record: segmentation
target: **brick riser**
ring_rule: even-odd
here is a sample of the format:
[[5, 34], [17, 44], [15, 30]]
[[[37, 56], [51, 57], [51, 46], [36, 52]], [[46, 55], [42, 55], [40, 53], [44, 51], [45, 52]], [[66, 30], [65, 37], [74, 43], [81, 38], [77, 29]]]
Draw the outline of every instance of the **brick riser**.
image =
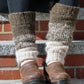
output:
[[[65, 59], [65, 66], [83, 66], [84, 64], [84, 55], [67, 55]], [[17, 67], [17, 65], [15, 56], [0, 56], [0, 67]], [[41, 57], [41, 54], [38, 58], [37, 63], [39, 67], [45, 66], [44, 65], [45, 61], [45, 57], [47, 56], [43, 55]]]
[[80, 7], [84, 7], [84, 0], [79, 0]]
[[[19, 70], [0, 70], [0, 80], [16, 80], [21, 79], [20, 76]], [[74, 69], [65, 69], [67, 72], [71, 77], [72, 78], [74, 78]], [[40, 70], [43, 75], [44, 75], [44, 74], [44, 70]], [[45, 74], [46, 77], [48, 75], [46, 74]]]
[[[48, 29], [48, 21], [36, 21], [35, 25], [36, 39], [39, 40], [46, 40], [45, 36], [46, 36]], [[9, 22], [7, 22], [1, 23], [0, 21], [0, 40], [12, 40], [12, 36], [11, 29]], [[76, 40], [83, 40], [84, 38], [84, 20], [78, 20], [77, 23], [77, 25], [73, 35], [73, 39]], [[2, 28], [3, 26], [4, 24], [4, 28]], [[4, 30], [4, 31], [3, 32], [3, 30]]]
[[[11, 56], [3, 57], [4, 56], [0, 57], [0, 68], [1, 66], [0, 71], [0, 80], [9, 80], [16, 79], [20, 79], [20, 75], [18, 70], [13, 69], [13, 68], [17, 68], [17, 66], [15, 65], [17, 65], [16, 61], [15, 56]], [[65, 69], [69, 75], [73, 78], [75, 77], [81, 79], [79, 78], [84, 78], [84, 66], [83, 68], [84, 63], [83, 58], [84, 60], [84, 55], [67, 55], [65, 61]], [[41, 66], [41, 69], [40, 69], [43, 75], [45, 74], [43, 73], [45, 73], [43, 68], [45, 59], [46, 56], [44, 55], [45, 56], [42, 55], [41, 57], [41, 54], [38, 58], [38, 59], [37, 63], [40, 68]], [[7, 68], [8, 66], [8, 70]]]

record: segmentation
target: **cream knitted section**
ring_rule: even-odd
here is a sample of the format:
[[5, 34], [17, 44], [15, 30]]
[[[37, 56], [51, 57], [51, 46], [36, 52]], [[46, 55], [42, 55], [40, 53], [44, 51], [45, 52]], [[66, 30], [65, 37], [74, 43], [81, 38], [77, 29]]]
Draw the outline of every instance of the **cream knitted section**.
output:
[[25, 48], [17, 50], [15, 54], [16, 54], [16, 60], [19, 67], [21, 61], [29, 59], [29, 60], [33, 60], [36, 61], [37, 59], [37, 57], [39, 53], [37, 49], [38, 48], [32, 47], [28, 47], [30, 48]]
[[67, 52], [69, 48], [69, 46], [67, 45], [62, 44], [65, 42], [52, 41], [50, 41], [46, 42], [45, 52], [46, 51], [47, 52], [46, 61], [47, 66], [48, 65], [54, 62], [59, 62], [63, 64], [64, 66], [65, 60], [65, 59]]

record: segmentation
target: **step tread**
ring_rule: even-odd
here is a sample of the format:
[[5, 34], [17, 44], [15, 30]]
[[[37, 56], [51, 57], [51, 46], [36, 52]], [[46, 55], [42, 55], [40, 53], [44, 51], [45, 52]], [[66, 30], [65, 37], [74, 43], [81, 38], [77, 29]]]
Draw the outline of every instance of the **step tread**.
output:
[[[23, 84], [21, 80], [22, 79], [18, 80], [0, 80], [0, 84]], [[84, 83], [84, 79], [71, 79], [70, 84], [83, 84]]]
[[[15, 46], [13, 41], [0, 41], [0, 56], [14, 56], [15, 54]], [[69, 48], [69, 50], [67, 54], [84, 54], [84, 40], [73, 40]], [[36, 42], [34, 42], [38, 45], [37, 48], [38, 46], [39, 55], [46, 55], [45, 48], [46, 45], [44, 44], [48, 41], [46, 40], [36, 40]]]
[[[44, 13], [36, 12], [36, 18], [37, 22], [39, 19], [40, 21], [43, 20], [41, 21], [45, 20], [49, 20], [49, 13]], [[0, 21], [8, 21], [8, 14], [6, 13], [0, 13]], [[84, 8], [80, 8], [80, 11], [78, 16], [78, 20], [84, 20]]]

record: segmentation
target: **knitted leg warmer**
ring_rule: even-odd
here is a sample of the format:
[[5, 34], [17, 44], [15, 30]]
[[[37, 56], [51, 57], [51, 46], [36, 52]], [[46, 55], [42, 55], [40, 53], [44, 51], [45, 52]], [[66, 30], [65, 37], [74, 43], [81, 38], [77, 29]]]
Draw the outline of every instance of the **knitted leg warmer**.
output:
[[48, 41], [50, 42], [46, 42], [46, 48], [45, 48], [47, 53], [46, 62], [47, 66], [48, 65], [54, 62], [59, 62], [63, 64], [64, 65], [65, 60], [64, 59], [67, 53], [69, 46], [65, 45], [61, 42], [56, 42], [58, 41], [54, 42], [56, 41]]
[[[12, 29], [13, 39], [15, 43], [16, 57], [17, 64], [20, 65], [21, 61], [29, 59], [32, 60], [36, 60], [37, 58], [38, 53], [37, 49], [37, 45], [35, 43], [36, 38], [35, 31], [35, 12], [29, 11], [25, 12], [21, 12], [15, 13], [11, 13], [8, 15], [10, 24], [11, 24]], [[28, 62], [27, 60], [26, 62]]]
[[50, 16], [49, 25], [48, 24], [49, 28], [48, 33], [47, 32], [46, 39], [49, 41], [47, 42], [46, 43], [45, 51], [47, 52], [46, 62], [48, 66], [50, 63], [56, 62], [59, 62], [63, 64], [64, 66], [64, 59], [66, 55], [69, 48], [69, 46], [71, 43], [73, 39], [73, 34], [76, 24], [77, 16], [79, 12], [79, 7], [70, 6], [61, 4], [60, 3], [56, 3], [52, 8], [50, 12]]

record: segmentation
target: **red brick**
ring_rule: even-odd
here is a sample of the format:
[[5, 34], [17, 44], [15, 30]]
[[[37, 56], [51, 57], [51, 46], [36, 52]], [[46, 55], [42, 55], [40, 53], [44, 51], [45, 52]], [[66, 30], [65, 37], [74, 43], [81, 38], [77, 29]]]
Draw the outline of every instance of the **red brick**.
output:
[[[0, 80], [12, 80], [21, 79], [20, 75], [19, 70], [0, 70]], [[43, 76], [44, 76], [44, 70], [40, 70]]]
[[[5, 56], [0, 56], [0, 67], [12, 67], [17, 66], [16, 60], [15, 56], [7, 56], [3, 57]], [[42, 56], [38, 57], [38, 58], [37, 62], [38, 66], [43, 66], [44, 65], [45, 57], [46, 56]]]
[[35, 29], [37, 32], [38, 28], [38, 21], [35, 21]]
[[84, 7], [84, 0], [79, 0], [80, 7]]
[[84, 32], [74, 32], [73, 35], [74, 40], [84, 40]]
[[4, 25], [4, 31], [11, 31], [11, 27], [9, 22], [5, 22]]
[[80, 3], [80, 7], [83, 8], [84, 8], [84, 3]]
[[46, 31], [44, 30], [48, 30], [48, 21], [40, 21], [41, 30]]
[[38, 58], [37, 62], [38, 66], [43, 66], [44, 65], [45, 57], [47, 56], [42, 56], [38, 57]]
[[46, 33], [44, 32], [38, 32], [40, 33], [36, 33], [36, 35], [38, 38], [39, 39], [35, 38], [38, 40], [45, 40], [46, 38], [45, 39]]
[[82, 79], [83, 78], [84, 80], [84, 68], [78, 68], [76, 71], [76, 77], [80, 79]]
[[18, 70], [0, 70], [0, 80], [11, 80], [20, 79], [20, 74]]
[[65, 69], [67, 73], [72, 77], [70, 78], [74, 78], [74, 69]]
[[65, 66], [77, 66], [84, 65], [84, 55], [67, 55], [65, 61]]
[[12, 40], [12, 34], [0, 34], [0, 40]]
[[84, 30], [84, 20], [78, 20], [77, 23], [76, 29], [79, 30]]
[[16, 60], [14, 56], [9, 56], [3, 57], [5, 56], [0, 56], [0, 67], [12, 67], [17, 66]]
[[[5, 56], [0, 56], [0, 67], [12, 67], [17, 66], [16, 60], [15, 56], [7, 56], [3, 57]], [[45, 57], [47, 57], [42, 55], [41, 57], [41, 54], [38, 58], [37, 62], [38, 66], [43, 66], [44, 65]]]
[[37, 36], [36, 35], [36, 40], [42, 40], [42, 38], [41, 38]]
[[[80, 55], [67, 55], [65, 59], [65, 66], [80, 66], [84, 65], [84, 55], [82, 54]], [[43, 65], [42, 64], [44, 61], [46, 56], [45, 54], [43, 58], [43, 56], [39, 57], [38, 56], [38, 61], [39, 65]], [[40, 62], [39, 63], [39, 61], [40, 61]]]

